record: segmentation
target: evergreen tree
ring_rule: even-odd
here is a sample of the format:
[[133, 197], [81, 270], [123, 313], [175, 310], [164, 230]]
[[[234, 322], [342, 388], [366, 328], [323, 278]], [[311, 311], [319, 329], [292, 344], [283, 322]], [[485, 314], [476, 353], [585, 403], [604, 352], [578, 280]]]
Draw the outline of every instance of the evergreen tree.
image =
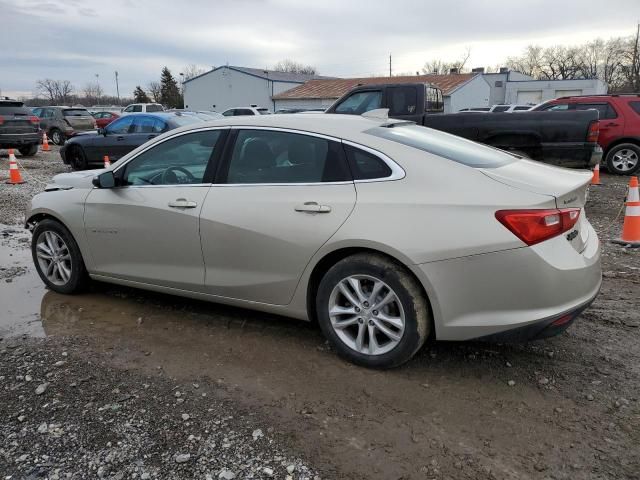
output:
[[166, 66], [162, 69], [160, 82], [161, 96], [161, 103], [169, 108], [183, 108], [182, 96], [177, 82], [169, 70]]
[[150, 103], [151, 101], [147, 94], [146, 93], [140, 86], [136, 86], [136, 87], [133, 93], [135, 103]]

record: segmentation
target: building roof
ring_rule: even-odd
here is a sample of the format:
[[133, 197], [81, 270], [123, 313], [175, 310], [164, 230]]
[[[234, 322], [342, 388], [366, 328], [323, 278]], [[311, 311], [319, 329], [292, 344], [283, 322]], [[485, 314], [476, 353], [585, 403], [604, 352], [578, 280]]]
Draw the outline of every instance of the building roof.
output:
[[247, 74], [253, 76], [277, 82], [304, 83], [306, 81], [313, 79], [329, 79], [334, 77], [327, 77], [315, 75], [291, 73], [257, 68], [242, 67], [236, 66], [227, 65], [214, 68], [204, 73], [187, 80], [183, 83], [187, 83], [208, 74], [221, 69], [227, 69]]
[[302, 85], [294, 87], [273, 97], [274, 100], [293, 99], [336, 99], [340, 97], [356, 86], [395, 83], [428, 83], [438, 87], [442, 90], [444, 95], [448, 95], [458, 88], [472, 79], [477, 74], [459, 74], [439, 75], [432, 74], [428, 75], [405, 76], [387, 77], [374, 77], [339, 79], [313, 79], [306, 82]]

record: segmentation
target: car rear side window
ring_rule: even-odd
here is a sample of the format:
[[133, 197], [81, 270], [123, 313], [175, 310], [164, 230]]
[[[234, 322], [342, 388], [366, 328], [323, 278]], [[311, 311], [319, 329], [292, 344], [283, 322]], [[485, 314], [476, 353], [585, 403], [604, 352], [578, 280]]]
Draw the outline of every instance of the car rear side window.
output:
[[148, 112], [154, 112], [163, 111], [163, 107], [161, 105], [155, 104], [149, 104], [151, 105], [147, 105], [146, 110]]
[[631, 101], [630, 103], [629, 101], [629, 106], [633, 109], [635, 113], [640, 115], [640, 101]]
[[608, 119], [612, 119], [617, 118], [617, 113], [609, 103], [587, 104], [589, 103], [578, 103], [574, 106], [576, 110], [597, 110], [599, 113], [599, 120]]
[[180, 135], [169, 139], [156, 145], [137, 156], [126, 165], [122, 184], [135, 186], [148, 185], [178, 185], [199, 184], [203, 183], [205, 172], [221, 134], [222, 130], [209, 130]]
[[309, 135], [269, 130], [242, 130], [238, 133], [228, 168], [227, 183], [236, 184], [302, 183], [318, 183], [342, 181], [350, 181], [351, 178], [342, 147], [340, 143]]
[[345, 145], [345, 149], [354, 180], [361, 180], [382, 179], [391, 176], [392, 172], [391, 168], [380, 158], [370, 153], [349, 145]]
[[493, 113], [497, 113], [506, 112], [511, 107], [507, 106], [496, 106], [492, 111]]
[[397, 125], [392, 128], [382, 127], [375, 127], [364, 132], [366, 133], [411, 147], [475, 168], [496, 168], [520, 160], [514, 156], [497, 149], [456, 136], [428, 128], [411, 124]]

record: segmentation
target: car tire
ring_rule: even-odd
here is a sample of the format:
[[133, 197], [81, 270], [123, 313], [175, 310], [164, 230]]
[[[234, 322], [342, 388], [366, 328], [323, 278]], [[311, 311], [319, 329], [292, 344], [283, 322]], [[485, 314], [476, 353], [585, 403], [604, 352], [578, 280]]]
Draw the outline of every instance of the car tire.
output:
[[88, 163], [85, 152], [80, 146], [75, 145], [70, 148], [67, 154], [68, 159], [69, 163], [73, 170], [84, 170], [88, 168]]
[[26, 146], [18, 149], [20, 153], [23, 157], [30, 157], [36, 155], [38, 151], [38, 148], [39, 144], [33, 144]]
[[59, 129], [55, 128], [49, 132], [49, 136], [53, 144], [60, 146], [64, 144], [65, 140], [64, 134]]
[[[398, 366], [409, 360], [422, 346], [430, 333], [432, 321], [427, 300], [415, 278], [401, 265], [381, 255], [368, 253], [362, 253], [347, 257], [333, 265], [326, 273], [320, 282], [316, 298], [316, 312], [321, 330], [340, 356], [358, 365], [370, 368], [390, 368]], [[382, 299], [393, 298], [385, 304]], [[354, 288], [354, 282], [358, 282], [358, 289]], [[346, 287], [348, 294], [343, 293]]]
[[632, 143], [622, 143], [611, 148], [606, 155], [606, 164], [608, 172], [619, 175], [630, 175], [637, 171], [640, 167], [640, 146]]
[[79, 248], [71, 233], [58, 221], [51, 219], [45, 219], [37, 224], [34, 230], [31, 244], [32, 256], [37, 272], [48, 288], [58, 293], [69, 294], [76, 293], [82, 290], [87, 286], [89, 279], [83, 259]]

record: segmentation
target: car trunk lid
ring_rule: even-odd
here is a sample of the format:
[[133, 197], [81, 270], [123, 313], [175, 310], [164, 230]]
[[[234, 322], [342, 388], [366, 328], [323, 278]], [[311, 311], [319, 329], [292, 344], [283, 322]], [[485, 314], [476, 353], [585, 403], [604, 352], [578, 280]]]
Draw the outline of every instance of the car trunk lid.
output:
[[576, 250], [580, 252], [584, 249], [588, 240], [589, 230], [586, 226], [587, 222], [584, 209], [588, 194], [588, 190], [592, 175], [590, 171], [580, 170], [571, 170], [524, 159], [496, 168], [486, 168], [480, 169], [483, 173], [494, 180], [512, 187], [535, 193], [554, 197], [558, 209], [575, 208], [580, 208], [580, 216], [574, 228], [564, 234], [567, 239]]

